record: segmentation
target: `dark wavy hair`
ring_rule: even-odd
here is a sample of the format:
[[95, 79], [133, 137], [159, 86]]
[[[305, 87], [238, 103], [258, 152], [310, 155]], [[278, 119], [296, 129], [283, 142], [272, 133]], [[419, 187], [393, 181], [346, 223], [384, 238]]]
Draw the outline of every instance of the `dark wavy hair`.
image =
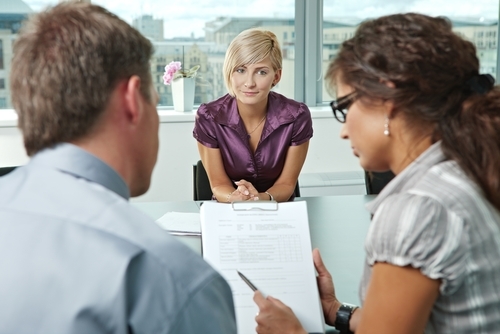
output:
[[[456, 161], [460, 166], [481, 188], [489, 201], [500, 210], [500, 89], [492, 88], [493, 83], [479, 76], [479, 63], [474, 45], [453, 32], [450, 21], [442, 17], [433, 17], [412, 13], [386, 16], [364, 22], [358, 28], [354, 37], [344, 42], [337, 57], [331, 62], [326, 75], [327, 83], [331, 88], [339, 81], [354, 88], [361, 98], [370, 101], [391, 100], [394, 104], [394, 112], [402, 115], [417, 131], [430, 128], [433, 141], [441, 140], [444, 153], [448, 158]], [[394, 85], [386, 85], [389, 81]]]
[[111, 92], [120, 81], [137, 74], [141, 80], [141, 93], [147, 100], [151, 101], [150, 87], [151, 83], [150, 64], [153, 48], [151, 42], [128, 24], [102, 7], [80, 2], [64, 2], [32, 16], [23, 26], [14, 44], [12, 66], [10, 80], [13, 105], [19, 117], [18, 125], [22, 132], [27, 153], [30, 156], [43, 149], [61, 142], [69, 142], [83, 137], [89, 133], [106, 107]]

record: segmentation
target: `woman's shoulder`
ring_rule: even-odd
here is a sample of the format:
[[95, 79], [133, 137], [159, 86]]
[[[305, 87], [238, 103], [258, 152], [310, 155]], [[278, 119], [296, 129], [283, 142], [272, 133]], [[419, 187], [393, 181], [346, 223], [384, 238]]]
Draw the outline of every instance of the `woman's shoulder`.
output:
[[225, 95], [214, 100], [206, 103], [201, 104], [197, 111], [197, 116], [207, 118], [213, 119], [217, 117], [217, 115], [223, 114], [227, 114], [227, 111], [233, 107], [235, 98], [228, 94]]
[[269, 92], [269, 98], [271, 102], [271, 103], [280, 105], [285, 106], [288, 108], [295, 109], [303, 109], [308, 110], [308, 108], [306, 104], [302, 102], [287, 97], [281, 94], [274, 91]]
[[442, 204], [446, 209], [454, 212], [460, 216], [469, 219], [471, 212], [483, 211], [480, 208], [484, 206], [487, 202], [480, 188], [463, 170], [454, 160], [446, 160], [431, 167], [415, 185], [408, 192], [410, 193], [424, 195]]
[[290, 117], [294, 120], [300, 117], [310, 117], [310, 111], [306, 104], [287, 97], [283, 95], [273, 91], [269, 92], [269, 109], [280, 114], [284, 117]]

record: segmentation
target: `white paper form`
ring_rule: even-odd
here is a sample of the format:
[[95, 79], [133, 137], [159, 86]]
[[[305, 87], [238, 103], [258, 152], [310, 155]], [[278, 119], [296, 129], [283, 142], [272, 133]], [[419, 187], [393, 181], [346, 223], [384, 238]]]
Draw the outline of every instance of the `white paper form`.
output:
[[163, 216], [159, 218], [156, 222], [159, 226], [167, 230], [174, 235], [201, 235], [200, 220], [200, 213], [174, 212], [166, 212]]
[[324, 320], [317, 287], [311, 249], [306, 202], [305, 201], [287, 203], [261, 202], [249, 202], [229, 204], [217, 203], [205, 203], [201, 208], [201, 220], [203, 256], [229, 283], [233, 292], [238, 328], [238, 333], [255, 333], [255, 318], [258, 308], [253, 301], [253, 292], [236, 272], [240, 270], [263, 294], [275, 297], [291, 307], [305, 329], [310, 333], [324, 333]]

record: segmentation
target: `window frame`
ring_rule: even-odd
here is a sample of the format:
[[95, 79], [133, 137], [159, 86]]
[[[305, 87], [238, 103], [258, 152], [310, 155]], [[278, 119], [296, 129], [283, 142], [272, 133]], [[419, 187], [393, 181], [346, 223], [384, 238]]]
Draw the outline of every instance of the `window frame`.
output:
[[309, 107], [313, 107], [322, 104], [322, 87], [323, 83], [322, 76], [322, 58], [323, 36], [323, 0], [313, 0], [309, 1], [295, 0], [295, 48], [294, 99], [298, 101], [306, 103]]

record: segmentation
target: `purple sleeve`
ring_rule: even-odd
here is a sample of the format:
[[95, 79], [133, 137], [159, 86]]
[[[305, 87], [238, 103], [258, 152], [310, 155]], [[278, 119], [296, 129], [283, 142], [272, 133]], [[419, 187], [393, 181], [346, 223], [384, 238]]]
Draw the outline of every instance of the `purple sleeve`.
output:
[[308, 141], [313, 135], [312, 120], [310, 111], [305, 104], [301, 103], [301, 106], [298, 112], [297, 118], [294, 122], [293, 131], [292, 135], [291, 146], [297, 146], [302, 144]]
[[193, 132], [193, 137], [199, 142], [203, 145], [210, 148], [219, 148], [219, 144], [217, 138], [215, 128], [216, 124], [206, 105], [202, 104], [198, 109], [195, 118], [195, 124]]

